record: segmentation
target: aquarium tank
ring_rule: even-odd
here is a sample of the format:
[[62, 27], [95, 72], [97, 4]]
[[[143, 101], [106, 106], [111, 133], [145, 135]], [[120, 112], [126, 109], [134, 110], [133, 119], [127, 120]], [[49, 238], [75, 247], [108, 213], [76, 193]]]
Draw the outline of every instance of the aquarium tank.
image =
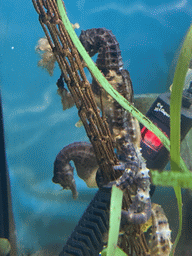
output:
[[[39, 39], [45, 36], [44, 32], [38, 20], [38, 16], [31, 1], [26, 2], [12, 1], [2, 2], [0, 10], [1, 38], [1, 95], [4, 129], [4, 135], [6, 159], [10, 182], [7, 189], [12, 192], [9, 196], [9, 211], [13, 214], [11, 234], [12, 240], [10, 255], [59, 255], [65, 243], [98, 189], [94, 188], [88, 188], [85, 182], [74, 173], [79, 198], [75, 201], [70, 190], [63, 190], [61, 186], [52, 182], [54, 162], [57, 155], [62, 148], [74, 142], [81, 141], [90, 142], [80, 121], [76, 107], [72, 106], [64, 111], [57, 89], [56, 83], [60, 76], [61, 72], [57, 63], [52, 63], [52, 71], [42, 68], [41, 61], [41, 52], [38, 46]], [[89, 1], [80, 0], [76, 1], [66, 1], [65, 5], [68, 17], [72, 24], [78, 23], [80, 27], [76, 26], [75, 31], [78, 37], [83, 29], [104, 28], [111, 30], [119, 43], [124, 67], [129, 71], [133, 86], [135, 102], [145, 114], [148, 109], [159, 94], [170, 91], [179, 54], [184, 38], [192, 20], [192, 5], [190, 1], [150, 1], [126, 1], [118, 0]], [[162, 206], [167, 217], [172, 234], [172, 243], [176, 239], [179, 222], [177, 203], [173, 188], [157, 186], [151, 201]], [[183, 227], [181, 237], [174, 255], [192, 255], [192, 194], [190, 190], [182, 189], [183, 205]], [[181, 154], [187, 166], [191, 171], [192, 163], [190, 158], [192, 147], [191, 134], [190, 130], [181, 146]], [[184, 85], [187, 89], [192, 79], [191, 66], [189, 66]], [[88, 80], [93, 81], [89, 73]], [[97, 55], [92, 59], [96, 61]], [[170, 169], [169, 164], [166, 169]], [[5, 251], [2, 255], [7, 255]]]

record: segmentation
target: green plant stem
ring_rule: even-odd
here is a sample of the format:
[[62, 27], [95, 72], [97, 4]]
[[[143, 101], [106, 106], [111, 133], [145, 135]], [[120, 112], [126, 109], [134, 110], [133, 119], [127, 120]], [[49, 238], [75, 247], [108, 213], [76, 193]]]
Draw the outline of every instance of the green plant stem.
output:
[[182, 203], [181, 188], [180, 186], [174, 186], [174, 189], [177, 200], [179, 215], [179, 227], [178, 231], [177, 236], [172, 247], [172, 249], [170, 255], [171, 256], [173, 256], [177, 245], [181, 236], [182, 228]]
[[[186, 75], [189, 65], [190, 60], [192, 56], [192, 25], [189, 29], [182, 46], [174, 76], [170, 104], [170, 143], [171, 171], [172, 174], [177, 172], [177, 178], [178, 176], [178, 172], [180, 169], [180, 133], [181, 111], [181, 105], [183, 89], [184, 84]], [[181, 189], [181, 185], [190, 185], [186, 177], [185, 182], [183, 178], [179, 175], [177, 184], [171, 183], [174, 188], [175, 193], [177, 200], [179, 215], [179, 228], [177, 236], [170, 255], [173, 255], [176, 247], [181, 235], [182, 227], [182, 202]]]
[[152, 182], [158, 186], [177, 187], [181, 187], [187, 189], [191, 189], [192, 191], [192, 174], [191, 172], [187, 173], [182, 173], [178, 171], [174, 171], [172, 172], [168, 171], [162, 172], [161, 173], [157, 171], [153, 170], [151, 170], [152, 178]]
[[171, 148], [170, 146], [171, 164], [171, 170], [178, 170], [179, 172], [180, 160], [180, 128], [181, 104], [183, 89], [184, 84], [187, 71], [188, 71], [189, 63], [192, 56], [192, 26], [191, 26], [186, 36], [183, 44], [181, 50], [176, 68], [174, 76], [171, 96], [170, 105], [170, 142]]
[[[118, 247], [117, 247], [115, 251], [115, 256], [127, 256], [127, 255], [123, 250]], [[101, 256], [106, 256], [107, 254], [107, 249], [106, 247], [103, 251], [102, 249]]]
[[115, 186], [113, 186], [112, 189], [111, 201], [110, 206], [110, 212], [109, 231], [109, 235], [107, 251], [107, 256], [113, 256], [115, 255], [115, 251], [117, 247], [117, 243], [119, 234], [120, 223], [121, 217], [122, 201], [123, 197], [123, 191], [118, 188]]

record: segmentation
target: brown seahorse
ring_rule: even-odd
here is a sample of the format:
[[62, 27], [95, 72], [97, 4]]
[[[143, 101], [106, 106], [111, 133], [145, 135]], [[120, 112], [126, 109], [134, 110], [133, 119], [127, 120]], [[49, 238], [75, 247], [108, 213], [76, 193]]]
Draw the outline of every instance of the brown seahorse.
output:
[[78, 197], [78, 194], [74, 178], [73, 173], [74, 168], [71, 166], [70, 161], [73, 161], [79, 177], [85, 181], [88, 187], [97, 187], [96, 178], [95, 178], [98, 167], [97, 161], [95, 155], [93, 148], [91, 143], [86, 142], [77, 142], [70, 144], [62, 149], [58, 154], [55, 160], [54, 165], [54, 176], [51, 180], [55, 183], [59, 183], [64, 189], [70, 189], [72, 192], [74, 200]]
[[[94, 28], [81, 32], [79, 39], [91, 57], [97, 53], [98, 53], [96, 64], [98, 68], [113, 87], [115, 89], [124, 97], [131, 103], [133, 104], [133, 97], [134, 97], [132, 84], [128, 70], [123, 69], [123, 65], [121, 53], [118, 42], [116, 38], [111, 31], [104, 28]], [[93, 79], [92, 84], [92, 89], [95, 96], [98, 104], [100, 107], [100, 93], [102, 89], [102, 97], [104, 108], [104, 112], [107, 118], [108, 124], [115, 141], [118, 139], [123, 138], [128, 131], [130, 139], [138, 148], [140, 144], [140, 130], [139, 125], [137, 121], [131, 114], [126, 111], [105, 91], [101, 88], [97, 81]], [[126, 132], [124, 126], [126, 121], [127, 125], [126, 127], [127, 131]], [[119, 148], [119, 140], [116, 147]]]

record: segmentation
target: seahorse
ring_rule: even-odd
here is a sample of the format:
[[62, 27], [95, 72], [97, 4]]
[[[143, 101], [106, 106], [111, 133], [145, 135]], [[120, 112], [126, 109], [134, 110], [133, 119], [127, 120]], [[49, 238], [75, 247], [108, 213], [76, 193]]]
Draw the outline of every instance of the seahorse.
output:
[[54, 176], [51, 180], [55, 183], [59, 183], [64, 189], [70, 189], [72, 192], [74, 200], [78, 197], [78, 194], [73, 174], [74, 168], [71, 166], [70, 161], [73, 161], [77, 171], [78, 176], [85, 181], [88, 187], [97, 187], [96, 178], [95, 178], [98, 167], [97, 161], [93, 149], [92, 144], [85, 142], [77, 142], [70, 144], [62, 149], [58, 154], [55, 160], [54, 165]]
[[[132, 84], [128, 70], [123, 69], [123, 65], [121, 53], [118, 42], [112, 31], [105, 28], [95, 28], [82, 31], [79, 38], [84, 47], [91, 57], [97, 53], [98, 53], [96, 64], [98, 68], [113, 87], [124, 97], [131, 103], [133, 104], [133, 98], [134, 96]], [[100, 91], [102, 90], [102, 97], [103, 101], [104, 109], [111, 132], [115, 140], [125, 136], [125, 130], [123, 127], [122, 123], [128, 122], [128, 124], [126, 128], [130, 138], [133, 143], [139, 147], [140, 143], [140, 130], [139, 125], [137, 121], [132, 115], [127, 112], [105, 91], [99, 85], [95, 79], [93, 79], [92, 84], [92, 89], [97, 101], [98, 105], [100, 105]]]
[[161, 206], [153, 203], [151, 211], [152, 211], [152, 232], [150, 242], [150, 255], [153, 256], [160, 256], [158, 255], [165, 256], [169, 256], [172, 247], [171, 238], [171, 229], [170, 231], [168, 220]]

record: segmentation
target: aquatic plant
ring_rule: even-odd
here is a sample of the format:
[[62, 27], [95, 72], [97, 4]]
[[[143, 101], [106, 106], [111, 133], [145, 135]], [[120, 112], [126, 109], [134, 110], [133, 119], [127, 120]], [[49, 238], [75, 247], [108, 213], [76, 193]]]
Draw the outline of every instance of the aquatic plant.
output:
[[51, 47], [46, 37], [39, 39], [38, 44], [35, 49], [35, 51], [41, 55], [42, 59], [38, 61], [38, 66], [43, 68], [47, 70], [50, 76], [52, 76], [55, 65], [56, 60], [51, 48]]
[[[181, 234], [182, 224], [182, 208], [181, 187], [192, 189], [192, 173], [187, 168], [180, 156], [180, 117], [181, 101], [184, 82], [187, 71], [192, 54], [192, 27], [190, 27], [182, 47], [175, 73], [174, 78], [171, 97], [170, 118], [170, 140], [148, 119], [118, 93], [101, 74], [81, 44], [72, 27], [68, 19], [61, 0], [58, 0], [58, 7], [64, 24], [74, 44], [87, 65], [92, 74], [109, 94], [123, 107], [127, 110], [143, 124], [147, 128], [153, 132], [170, 152], [171, 158], [171, 170], [169, 173], [165, 172], [159, 173], [156, 171], [151, 171], [153, 183], [156, 185], [169, 186], [174, 188], [177, 199], [179, 210], [179, 231], [171, 253], [172, 256]], [[108, 248], [102, 252], [102, 255], [126, 255], [120, 250], [116, 248], [119, 229], [114, 226], [118, 226], [114, 221], [115, 225], [110, 225]], [[110, 221], [118, 215], [121, 210], [121, 204], [119, 204], [119, 196], [115, 193], [120, 193], [122, 198], [122, 193], [114, 189], [112, 195], [115, 199], [111, 200], [111, 208], [115, 203], [115, 210], [111, 210]], [[115, 228], [117, 232], [114, 232]]]

